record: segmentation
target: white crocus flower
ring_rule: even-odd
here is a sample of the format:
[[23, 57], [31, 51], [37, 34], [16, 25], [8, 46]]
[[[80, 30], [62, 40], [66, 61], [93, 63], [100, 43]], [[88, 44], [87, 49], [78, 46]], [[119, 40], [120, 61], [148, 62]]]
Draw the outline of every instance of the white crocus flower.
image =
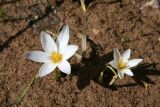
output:
[[43, 48], [45, 52], [39, 51], [34, 51], [28, 52], [26, 53], [26, 57], [31, 60], [38, 62], [40, 62], [44, 63], [40, 69], [39, 72], [38, 76], [41, 77], [45, 76], [53, 71], [56, 67], [60, 68], [58, 69], [64, 73], [69, 74], [71, 73], [71, 67], [68, 61], [67, 60], [74, 55], [77, 50], [78, 50], [78, 46], [74, 45], [68, 45], [69, 37], [69, 28], [68, 26], [64, 26], [62, 30], [59, 34], [55, 43], [54, 39], [49, 35], [49, 34], [42, 31], [40, 34], [41, 41], [42, 47]]
[[128, 49], [121, 55], [118, 49], [116, 47], [114, 50], [114, 60], [109, 62], [109, 63], [113, 68], [117, 69], [118, 75], [120, 79], [123, 79], [124, 78], [124, 74], [126, 74], [130, 76], [133, 76], [133, 74], [131, 70], [130, 69], [130, 68], [135, 66], [139, 64], [137, 63], [139, 63], [144, 59], [135, 59], [129, 60], [131, 52], [131, 49]]

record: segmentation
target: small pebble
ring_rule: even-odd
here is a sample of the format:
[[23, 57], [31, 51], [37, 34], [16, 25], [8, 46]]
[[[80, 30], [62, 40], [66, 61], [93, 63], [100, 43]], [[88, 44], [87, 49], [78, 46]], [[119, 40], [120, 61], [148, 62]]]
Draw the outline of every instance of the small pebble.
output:
[[97, 29], [93, 29], [93, 33], [96, 35], [101, 31]]

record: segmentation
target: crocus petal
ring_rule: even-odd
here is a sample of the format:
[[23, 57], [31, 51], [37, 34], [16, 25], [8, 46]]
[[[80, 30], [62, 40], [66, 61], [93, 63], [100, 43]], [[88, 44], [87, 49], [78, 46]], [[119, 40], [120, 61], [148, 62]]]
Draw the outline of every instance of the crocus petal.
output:
[[25, 57], [31, 60], [38, 62], [47, 62], [51, 61], [51, 57], [49, 56], [50, 55], [44, 52], [38, 51], [30, 51], [32, 52], [27, 52], [25, 55]]
[[130, 58], [131, 50], [132, 49], [128, 49], [122, 54], [122, 58], [126, 60], [128, 60]]
[[131, 59], [133, 60], [129, 60], [127, 63], [128, 68], [134, 67], [135, 66], [139, 64], [137, 63], [139, 63], [144, 59]]
[[124, 77], [124, 73], [120, 71], [118, 71], [118, 75], [120, 79], [123, 79]]
[[66, 60], [73, 56], [76, 52], [78, 50], [78, 46], [74, 45], [68, 45], [65, 49], [63, 54], [64, 60]]
[[45, 76], [53, 71], [57, 66], [58, 65], [50, 63], [46, 63], [42, 65], [39, 71], [39, 72], [38, 76], [41, 77]]
[[131, 70], [126, 68], [126, 69], [121, 70], [121, 72], [122, 72], [130, 76], [133, 76], [133, 74]]
[[63, 73], [70, 74], [71, 72], [71, 67], [68, 61], [65, 61], [61, 62], [59, 65], [58, 63], [58, 67]]
[[114, 60], [110, 61], [109, 63], [113, 68], [117, 69], [118, 67], [117, 66], [117, 62], [116, 64]]
[[56, 44], [58, 45], [58, 49], [60, 52], [64, 50], [66, 47], [68, 43], [69, 39], [69, 28], [66, 24], [66, 26], [64, 26], [62, 30], [59, 34], [57, 38]]
[[119, 62], [119, 58], [121, 57], [119, 50], [116, 48], [114, 48], [114, 60], [116, 64], [118, 60]]
[[53, 38], [47, 33], [42, 31], [40, 34], [41, 41], [42, 47], [45, 51], [46, 52], [51, 53], [55, 51], [57, 52], [57, 47]]

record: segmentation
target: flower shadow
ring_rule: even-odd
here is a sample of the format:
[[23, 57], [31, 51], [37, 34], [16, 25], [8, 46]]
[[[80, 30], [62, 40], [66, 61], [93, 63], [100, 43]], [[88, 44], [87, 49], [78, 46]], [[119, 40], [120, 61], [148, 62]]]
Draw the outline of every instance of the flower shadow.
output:
[[143, 63], [145, 64], [141, 64], [134, 68], [132, 70], [134, 74], [135, 75], [131, 78], [136, 82], [134, 83], [130, 83], [122, 85], [116, 85], [114, 86], [118, 88], [127, 87], [135, 86], [139, 85], [145, 87], [145, 84], [149, 84], [156, 85], [156, 83], [147, 76], [160, 76], [160, 71], [157, 69], [156, 68], [157, 63], [147, 64], [149, 63]]
[[91, 81], [92, 80], [98, 84], [102, 85], [102, 86], [110, 89], [114, 91], [118, 89], [116, 88], [129, 87], [134, 87], [138, 85], [145, 87], [145, 83], [148, 84], [153, 84], [155, 85], [154, 81], [149, 78], [148, 76], [152, 75], [156, 75], [160, 76], [160, 71], [156, 69], [156, 67], [157, 63], [148, 64], [148, 63], [141, 64], [134, 68], [132, 70], [134, 74], [135, 75], [131, 78], [136, 82], [134, 83], [130, 83], [121, 85], [117, 84], [114, 84], [110, 86], [108, 86], [108, 84], [112, 78], [113, 76], [114, 75], [110, 73], [105, 76], [105, 84], [101, 84], [98, 80], [98, 78], [101, 72], [106, 68], [106, 64], [113, 59], [113, 52], [110, 52], [104, 55], [100, 56], [99, 51], [101, 51], [101, 47], [95, 43], [95, 42], [88, 38], [88, 42], [90, 43], [92, 50], [90, 54], [90, 57], [85, 59], [84, 64], [80, 64], [74, 65], [72, 67], [72, 75], [78, 76], [79, 77], [77, 83], [77, 85], [78, 89], [82, 90], [83, 89], [89, 85]]
[[90, 43], [92, 51], [91, 50], [90, 57], [83, 60], [84, 63], [80, 65], [81, 64], [73, 65], [72, 66], [72, 74], [79, 77], [77, 83], [77, 87], [81, 90], [85, 88], [85, 87], [89, 85], [91, 80], [96, 81], [94, 82], [101, 84], [98, 82], [98, 78], [101, 72], [105, 69], [106, 65], [106, 63], [110, 61], [111, 59], [112, 61], [112, 58], [113, 52], [110, 52], [102, 56], [100, 56], [101, 47], [95, 43], [95, 42], [88, 38], [87, 37], [87, 41]]
[[141, 83], [138, 81], [143, 81], [148, 83], [151, 84], [155, 84], [154, 81], [153, 81], [148, 77], [146, 76], [155, 75], [160, 76], [160, 71], [157, 69], [156, 68], [157, 63], [151, 63], [153, 64], [144, 63], [146, 64], [142, 64], [133, 69], [133, 72], [135, 76], [133, 78], [137, 83]]

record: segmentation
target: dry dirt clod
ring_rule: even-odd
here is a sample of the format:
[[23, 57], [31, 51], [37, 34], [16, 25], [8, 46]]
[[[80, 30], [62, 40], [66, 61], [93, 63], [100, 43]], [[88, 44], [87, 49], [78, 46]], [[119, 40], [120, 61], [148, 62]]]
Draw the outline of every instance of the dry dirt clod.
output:
[[152, 1], [148, 2], [141, 7], [140, 9], [144, 9], [145, 7], [149, 7], [150, 6], [154, 8], [158, 8], [156, 9], [160, 8], [160, 0], [150, 0]]
[[93, 29], [93, 33], [96, 35], [101, 31], [97, 29]]

